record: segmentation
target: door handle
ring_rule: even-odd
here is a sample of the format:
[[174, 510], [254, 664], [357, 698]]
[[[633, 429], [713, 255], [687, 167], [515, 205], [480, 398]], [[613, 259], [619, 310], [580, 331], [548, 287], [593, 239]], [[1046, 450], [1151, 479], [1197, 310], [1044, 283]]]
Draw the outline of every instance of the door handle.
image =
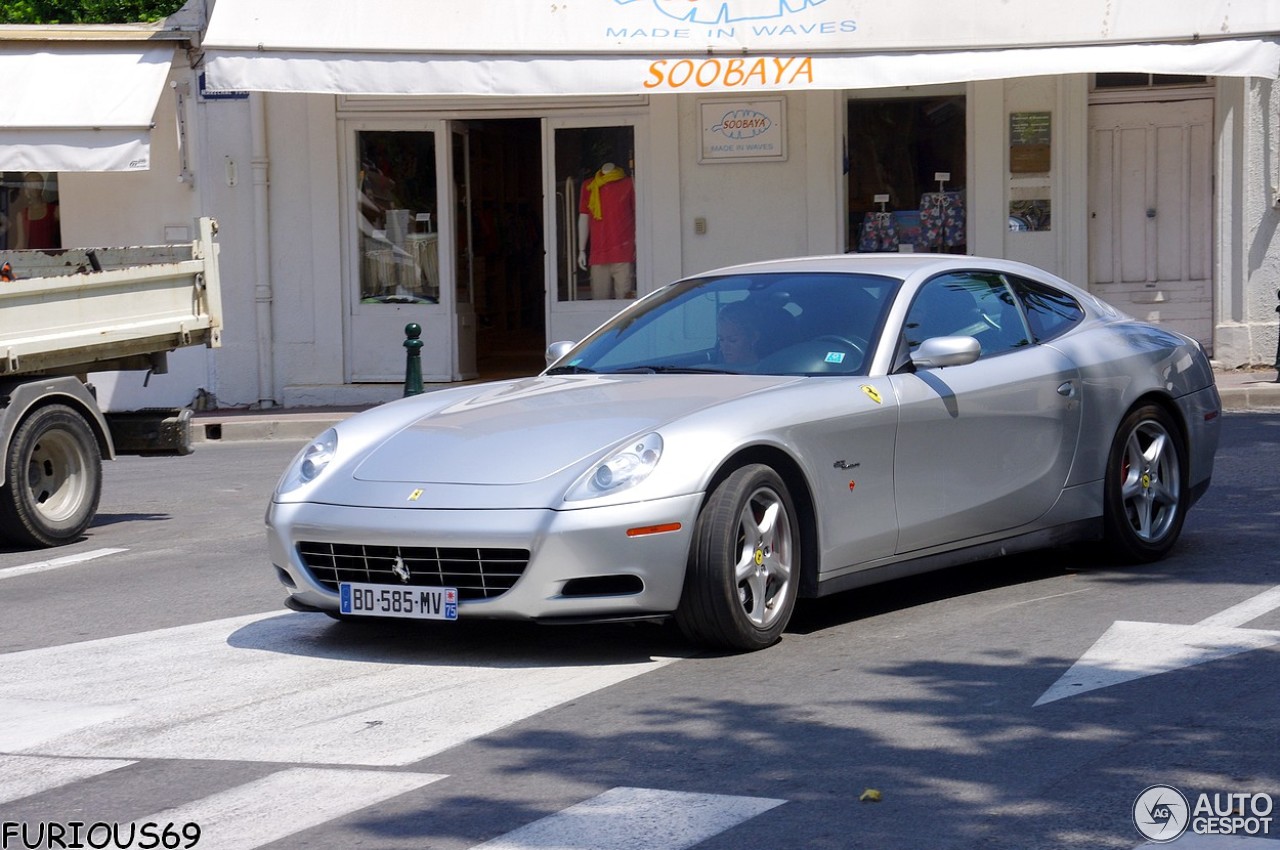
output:
[[1075, 392], [1074, 383], [1070, 381], [1061, 384], [1057, 389], [1058, 394], [1068, 398], [1074, 396]]

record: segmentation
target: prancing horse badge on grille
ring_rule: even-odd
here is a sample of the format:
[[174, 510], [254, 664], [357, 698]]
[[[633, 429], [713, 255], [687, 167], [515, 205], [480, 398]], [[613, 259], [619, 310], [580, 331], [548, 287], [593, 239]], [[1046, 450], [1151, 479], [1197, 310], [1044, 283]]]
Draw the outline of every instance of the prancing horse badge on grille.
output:
[[391, 568], [393, 573], [399, 577], [402, 582], [407, 584], [409, 582], [411, 575], [409, 570], [401, 557], [397, 555], [394, 560]]

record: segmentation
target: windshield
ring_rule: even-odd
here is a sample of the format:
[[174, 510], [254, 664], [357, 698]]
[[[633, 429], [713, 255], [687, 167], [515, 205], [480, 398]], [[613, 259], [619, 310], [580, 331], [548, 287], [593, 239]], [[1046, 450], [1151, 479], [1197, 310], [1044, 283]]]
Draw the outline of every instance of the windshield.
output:
[[576, 373], [716, 372], [763, 375], [864, 375], [870, 349], [900, 280], [876, 275], [841, 273], [785, 273], [730, 275], [693, 279], [672, 284], [629, 307], [577, 346], [547, 372], [551, 374]]

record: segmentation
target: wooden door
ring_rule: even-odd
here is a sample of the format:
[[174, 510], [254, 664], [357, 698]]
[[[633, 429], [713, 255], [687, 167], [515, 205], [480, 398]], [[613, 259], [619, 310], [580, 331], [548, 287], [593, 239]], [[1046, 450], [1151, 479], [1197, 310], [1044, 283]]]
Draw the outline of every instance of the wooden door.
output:
[[1198, 99], [1155, 103], [1096, 104], [1090, 108], [1090, 282], [1093, 292], [1133, 316], [1188, 334], [1211, 347], [1213, 327], [1212, 284], [1212, 100]]

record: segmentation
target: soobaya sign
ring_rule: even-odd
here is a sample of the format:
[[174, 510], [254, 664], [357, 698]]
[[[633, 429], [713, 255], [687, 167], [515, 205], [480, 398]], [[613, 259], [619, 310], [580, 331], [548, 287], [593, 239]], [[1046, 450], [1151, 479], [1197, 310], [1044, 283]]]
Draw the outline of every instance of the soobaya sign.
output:
[[814, 83], [813, 58], [806, 57], [747, 57], [662, 59], [650, 63], [647, 77], [643, 82], [644, 88], [654, 90], [731, 90], [737, 88], [749, 88], [790, 87]]
[[755, 160], [784, 161], [786, 157], [785, 101], [782, 97], [744, 101], [735, 101], [716, 99], [700, 102], [701, 142], [699, 162], [723, 162]]

